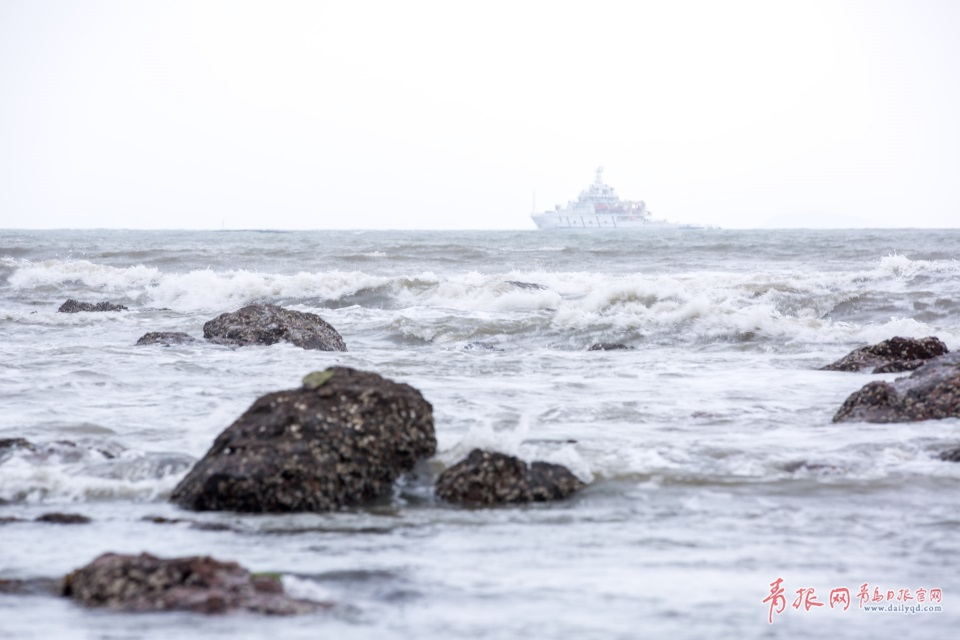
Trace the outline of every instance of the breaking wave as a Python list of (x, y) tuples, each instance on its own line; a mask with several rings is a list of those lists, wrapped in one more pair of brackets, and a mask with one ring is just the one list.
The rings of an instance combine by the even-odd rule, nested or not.
[(168, 309), (183, 313), (220, 313), (253, 302), (268, 302), (317, 310), (360, 309), (365, 327), (376, 327), (416, 341), (461, 342), (499, 336), (506, 341), (518, 335), (556, 340), (557, 336), (582, 335), (583, 340), (730, 342), (772, 341), (789, 344), (794, 341), (819, 343), (866, 341), (895, 332), (918, 337), (936, 332), (948, 340), (956, 340), (960, 292), (960, 263), (954, 260), (913, 260), (894, 254), (881, 258), (874, 268), (860, 271), (773, 271), (604, 274), (595, 272), (536, 271), (421, 273), (385, 276), (365, 271), (266, 273), (239, 269), (220, 271), (204, 269), (172, 274), (141, 265), (122, 268), (78, 260), (50, 260), (38, 262), (9, 258), (2, 262), (10, 271), (7, 282), (17, 300), (29, 301), (35, 311), (38, 298), (57, 306), (66, 296), (97, 301), (106, 299), (140, 309)]

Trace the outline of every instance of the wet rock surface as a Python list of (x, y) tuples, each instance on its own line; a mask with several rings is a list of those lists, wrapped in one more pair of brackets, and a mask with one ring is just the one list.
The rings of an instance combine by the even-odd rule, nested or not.
[(431, 406), (414, 387), (385, 379), (377, 374), (344, 367), (335, 367), (307, 375), (301, 388), (264, 395), (216, 439), (212, 447), (177, 486), (170, 498), (179, 505), (193, 510), (229, 510), (241, 512), (320, 512), (360, 504), (388, 494), (399, 476), (411, 469), (417, 461), (432, 456), (437, 448)]
[(105, 302), (100, 302), (95, 304), (78, 301), (74, 299), (69, 299), (59, 307), (58, 312), (65, 313), (92, 312), (102, 312), (123, 311), (127, 310), (127, 307), (117, 304)]
[(877, 344), (857, 349), (838, 361), (822, 367), (821, 370), (836, 371), (859, 371), (873, 367), (872, 373), (895, 373), (915, 370), (930, 359), (947, 354), (948, 350), (945, 344), (936, 337), (931, 336), (920, 339), (895, 337)]
[(341, 336), (335, 329), (316, 314), (290, 310), (272, 304), (252, 304), (231, 313), (225, 313), (203, 325), (204, 338), (215, 343), (236, 346), (259, 345), (271, 345), (280, 342), (288, 342), (305, 349), (328, 351), (347, 351), (346, 346)]
[(903, 422), (960, 417), (960, 354), (949, 354), (928, 361), (909, 375), (890, 382), (876, 381), (868, 384), (847, 398), (833, 418), (833, 422), (863, 421), (877, 423)]
[(436, 495), (446, 501), (474, 506), (548, 501), (566, 498), (585, 485), (564, 466), (543, 462), (534, 462), (529, 464), (515, 457), (500, 453), (474, 449), (466, 458), (442, 472), (436, 481)]
[(139, 555), (104, 554), (89, 564), (69, 574), (63, 581), (62, 594), (87, 607), (105, 607), (126, 612), (185, 611), (214, 614), (242, 611), (279, 615), (305, 614), (330, 606), (329, 604), (291, 598), (284, 594), (282, 585), (276, 577), (254, 575), (234, 562), (224, 562), (201, 556), (164, 559), (144, 553)]
[(143, 336), (137, 341), (136, 345), (157, 345), (168, 346), (182, 344), (189, 344), (197, 342), (195, 338), (183, 332), (149, 332)]

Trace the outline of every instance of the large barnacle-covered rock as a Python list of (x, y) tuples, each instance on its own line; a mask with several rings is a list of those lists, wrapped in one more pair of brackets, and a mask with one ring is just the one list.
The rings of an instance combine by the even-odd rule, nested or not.
[(385, 379), (377, 374), (344, 367), (336, 367), (307, 375), (301, 388), (264, 395), (216, 439), (212, 447), (174, 490), (172, 500), (184, 507), (196, 510), (230, 510), (242, 512), (319, 512), (365, 503), (388, 493), (400, 475), (412, 469), (416, 462), (434, 455), (436, 442), (431, 406), (414, 387)]

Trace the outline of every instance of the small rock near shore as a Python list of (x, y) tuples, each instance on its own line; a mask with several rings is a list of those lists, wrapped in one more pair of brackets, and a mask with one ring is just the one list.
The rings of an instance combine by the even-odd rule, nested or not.
[(467, 458), (443, 471), (436, 481), (436, 495), (445, 501), (475, 506), (549, 501), (567, 498), (585, 485), (563, 465), (540, 462), (527, 463), (515, 457), (500, 453), (474, 449)]
[(69, 299), (59, 307), (58, 312), (65, 313), (92, 312), (101, 312), (124, 311), (128, 309), (125, 306), (106, 302), (100, 302), (95, 304), (78, 301), (74, 299)]
[(126, 612), (187, 611), (210, 614), (244, 611), (266, 614), (287, 615), (307, 613), (330, 606), (330, 604), (291, 598), (284, 594), (282, 584), (274, 577), (253, 575), (235, 562), (222, 562), (209, 557), (196, 556), (164, 559), (149, 554), (127, 555), (107, 553), (65, 577), (62, 588), (62, 594), (87, 607), (105, 607)]
[(586, 350), (591, 351), (600, 351), (623, 350), (630, 350), (634, 348), (621, 343), (595, 343)]
[(149, 332), (141, 337), (135, 345), (153, 345), (158, 344), (164, 346), (169, 346), (177, 344), (189, 344), (197, 341), (195, 338), (184, 332)]
[(37, 517), (34, 521), (57, 524), (86, 524), (93, 521), (88, 517), (80, 514), (74, 514), (53, 512), (51, 513), (47, 513)]

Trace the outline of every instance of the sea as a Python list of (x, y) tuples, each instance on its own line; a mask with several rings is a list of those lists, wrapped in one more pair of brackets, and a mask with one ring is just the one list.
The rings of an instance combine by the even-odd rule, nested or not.
[[(35, 446), (0, 449), (0, 582), (61, 577), (107, 552), (176, 556), (207, 555), (278, 575), (292, 595), (334, 602), (330, 610), (298, 617), (174, 613), (132, 614), (82, 608), (68, 599), (33, 593), (0, 595), (0, 637), (20, 639), (386, 639), (864, 638), (952, 638), (960, 616), (960, 463), (943, 461), (940, 453), (960, 446), (960, 421), (953, 419), (902, 424), (832, 423), (843, 400), (867, 383), (899, 376), (819, 370), (854, 349), (897, 336), (937, 336), (952, 350), (960, 349), (960, 230), (741, 230), (672, 228), (630, 232), (522, 231), (149, 231), (115, 230), (0, 231), (0, 438), (24, 438)], [(168, 502), (171, 491), (217, 436), (263, 394), (298, 387), (305, 374), (336, 365), (370, 371), (417, 388), (432, 405), (439, 450), (377, 503), (330, 513), (267, 515), (186, 511)], [(588, 485), (567, 501), (471, 509), (440, 502), (431, 489), (437, 474), (478, 447), (565, 465)], [(203, 323), (255, 301), (318, 314), (343, 336), (348, 352), (307, 351), (288, 344), (231, 348), (203, 341)], [(126, 311), (67, 314), (57, 310), (69, 298), (125, 305)], [(154, 331), (183, 331), (199, 340), (193, 344), (136, 346), (139, 337)], [(80, 514), (87, 524), (58, 524), (36, 520), (47, 513)], [(590, 351), (597, 343), (618, 343), (626, 349)]]

